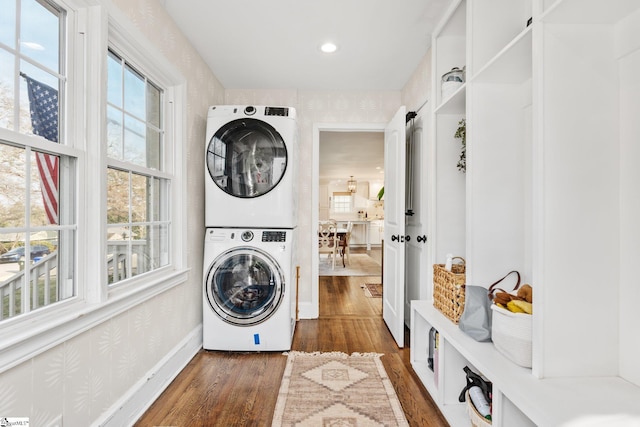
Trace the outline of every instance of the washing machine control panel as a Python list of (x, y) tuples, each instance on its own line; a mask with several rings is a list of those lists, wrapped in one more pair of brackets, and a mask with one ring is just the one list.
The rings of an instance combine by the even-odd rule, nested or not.
[(241, 239), (245, 242), (249, 242), (252, 240), (253, 240), (254, 235), (252, 231), (246, 230), (248, 231), (243, 231), (241, 234)]
[(262, 236), (262, 242), (285, 242), (286, 240), (286, 232), (284, 231), (263, 231)]

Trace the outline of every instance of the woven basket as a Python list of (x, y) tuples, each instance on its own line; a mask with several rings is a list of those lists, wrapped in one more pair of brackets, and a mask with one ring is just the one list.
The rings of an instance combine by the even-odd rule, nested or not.
[(466, 280), (465, 273), (465, 260), (461, 257), (455, 257), (454, 260), (459, 259), (463, 263), (453, 264), (451, 271), (447, 271), (444, 264), (433, 264), (433, 282), (434, 286), (433, 293), (433, 301), (434, 307), (444, 314), (448, 318), (456, 324), (458, 324), (459, 319), (464, 309), (465, 301), (465, 292), (464, 285)]
[(492, 318), (492, 340), (497, 350), (518, 365), (528, 368), (532, 366), (532, 315), (524, 313), (514, 313), (508, 310), (492, 304), (493, 315)]
[(471, 399), (468, 390), (465, 393), (466, 397), (467, 409), (470, 419), (471, 423), (473, 427), (484, 427), (492, 425), (492, 421), (485, 418), (478, 412)]

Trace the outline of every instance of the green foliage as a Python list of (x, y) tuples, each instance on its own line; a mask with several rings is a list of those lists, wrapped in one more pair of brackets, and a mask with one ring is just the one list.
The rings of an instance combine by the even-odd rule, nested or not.
[(458, 123), (458, 127), (454, 135), (455, 139), (461, 139), (461, 153), (458, 161), (457, 166), (460, 172), (466, 173), (466, 121), (463, 117)]
[(381, 200), (384, 195), (384, 185), (380, 190), (377, 195), (377, 199), (380, 200)]

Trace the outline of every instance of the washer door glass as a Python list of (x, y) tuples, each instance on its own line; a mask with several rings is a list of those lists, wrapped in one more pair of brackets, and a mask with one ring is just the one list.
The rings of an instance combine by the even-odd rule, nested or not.
[(211, 177), (218, 187), (230, 195), (242, 198), (251, 198), (258, 197), (267, 193), (277, 186), (284, 175), (287, 165), (287, 151), (285, 143), (279, 133), (268, 123), (253, 118), (245, 118), (232, 121), (220, 128), (212, 137), (207, 148), (207, 168)]
[(278, 308), (281, 302), (284, 291), (284, 281), (282, 272), (276, 261), (267, 253), (255, 248), (246, 248), (242, 247), (229, 250), (216, 258), (209, 269), (205, 284), (208, 301), (212, 309), (225, 321), (234, 325), (247, 326), (258, 324), (268, 319)]

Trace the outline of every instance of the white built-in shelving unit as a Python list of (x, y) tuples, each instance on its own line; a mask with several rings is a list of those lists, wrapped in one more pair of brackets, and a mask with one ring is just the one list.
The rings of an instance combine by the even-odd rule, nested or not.
[[(518, 270), (534, 290), (533, 357), (532, 368), (521, 368), (497, 352), (492, 343), (477, 343), (432, 307), (432, 300), (413, 301), (411, 315), (411, 347), (413, 367), (452, 426), (469, 426), (469, 418), (457, 397), (465, 382), (462, 367), (469, 365), (494, 383), (493, 422), (495, 426), (556, 426), (579, 417), (597, 414), (640, 414), (640, 342), (637, 331), (640, 327), (640, 280), (636, 270), (640, 259), (640, 18), (640, 1), (628, 0), (456, 0), (433, 36), (433, 137), (436, 159), (432, 199), (434, 207), (433, 262), (443, 262), (447, 252), (466, 257), (468, 284), (487, 285), (511, 270)], [(466, 83), (444, 100), (440, 95), (441, 76), (452, 68), (466, 66)], [(453, 138), (459, 119), (467, 121), (467, 174), (458, 172), (459, 141)], [(439, 366), (435, 373), (427, 368), (428, 334), (432, 326), (440, 332)]]

